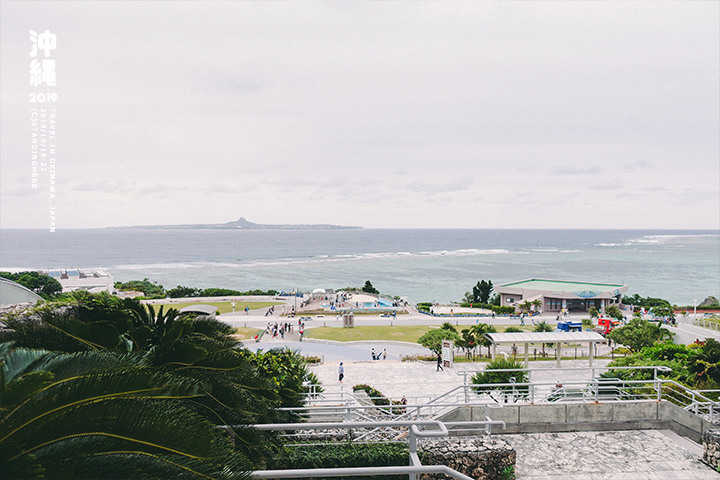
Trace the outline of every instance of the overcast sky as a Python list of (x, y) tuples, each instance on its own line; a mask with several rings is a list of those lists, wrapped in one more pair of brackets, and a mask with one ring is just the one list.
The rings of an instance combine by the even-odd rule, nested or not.
[[(262, 1), (1, 2), (0, 228), (48, 228), (50, 206), (55, 207), (57, 228), (89, 228), (122, 225), (228, 222), (242, 216), (258, 223), (330, 223), (379, 228), (720, 228), (720, 3), (713, 1), (588, 2), (358, 1)], [(56, 199), (49, 198), (49, 172), (39, 174), (39, 188), (31, 188), (31, 112), (30, 93), (56, 92), (56, 140)], [(30, 31), (56, 33), (56, 87), (30, 86)]]

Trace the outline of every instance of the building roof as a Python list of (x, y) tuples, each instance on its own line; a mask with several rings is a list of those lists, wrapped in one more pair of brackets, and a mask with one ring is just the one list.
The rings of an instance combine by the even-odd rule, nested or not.
[(541, 279), (529, 279), (521, 281), (503, 284), (496, 287), (496, 292), (509, 294), (517, 293), (521, 290), (525, 290), (549, 292), (549, 294), (562, 295), (572, 294), (578, 297), (585, 298), (592, 298), (602, 296), (615, 296), (628, 290), (627, 285), (598, 283), (565, 281)]
[(483, 335), (495, 344), (510, 344), (533, 343), (549, 343), (566, 342), (579, 343), (604, 342), (605, 338), (601, 335), (595, 332), (584, 332), (546, 332), (488, 333)]
[(23, 303), (36, 303), (42, 299), (42, 297), (23, 286), (11, 280), (0, 277), (0, 305), (9, 305)]

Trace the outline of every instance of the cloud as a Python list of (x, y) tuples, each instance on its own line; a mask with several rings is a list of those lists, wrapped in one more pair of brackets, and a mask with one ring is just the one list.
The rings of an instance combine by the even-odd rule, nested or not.
[(586, 167), (580, 166), (567, 165), (560, 167), (554, 167), (549, 169), (548, 172), (553, 175), (573, 176), (584, 175), (594, 175), (599, 174), (604, 170), (599, 166), (595, 165)]

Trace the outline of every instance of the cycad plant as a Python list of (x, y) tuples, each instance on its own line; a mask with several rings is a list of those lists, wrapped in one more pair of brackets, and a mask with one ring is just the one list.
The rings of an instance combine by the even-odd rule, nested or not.
[(13, 349), (9, 343), (0, 344), (0, 473), (7, 478), (242, 478), (249, 464), (243, 456), (234, 452), (232, 443), (226, 434), (182, 402), (200, 396), (200, 385), (195, 381), (138, 364), (137, 357), (101, 352), (85, 352), (69, 354), (53, 353), (41, 350)]

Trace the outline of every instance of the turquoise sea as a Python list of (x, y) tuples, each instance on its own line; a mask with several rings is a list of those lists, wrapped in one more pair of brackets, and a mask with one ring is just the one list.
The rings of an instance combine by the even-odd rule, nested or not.
[(170, 288), (180, 285), (196, 287), (221, 287), (242, 290), (272, 288), (285, 291), (360, 286), (368, 279), (383, 293), (405, 297), (410, 301), (458, 301), (480, 279), (489, 279), (498, 284), (530, 278), (538, 278), (628, 284), (630, 293), (665, 298), (678, 305), (690, 305), (710, 295), (720, 298), (720, 230), (527, 230), (371, 229), (348, 230), (209, 230), (125, 229), (88, 229), (84, 230), (4, 230), (0, 231), (0, 270), (73, 268), (106, 270), (118, 281), (147, 278)]

